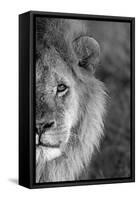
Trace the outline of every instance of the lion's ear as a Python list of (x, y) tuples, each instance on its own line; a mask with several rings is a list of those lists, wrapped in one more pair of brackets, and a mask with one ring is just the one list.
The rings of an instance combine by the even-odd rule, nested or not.
[(87, 36), (81, 36), (77, 38), (73, 41), (73, 48), (75, 53), (78, 60), (78, 65), (83, 68), (90, 70), (93, 72), (94, 72), (97, 65), (99, 61), (100, 53), (100, 49), (99, 45), (97, 41), (91, 37)]

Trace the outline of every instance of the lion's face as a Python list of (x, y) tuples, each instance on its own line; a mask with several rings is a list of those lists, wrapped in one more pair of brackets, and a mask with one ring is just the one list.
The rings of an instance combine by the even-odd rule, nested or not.
[[(78, 38), (72, 42), (72, 50), (74, 54), (74, 59), (72, 63), (68, 64), (62, 58), (56, 49), (52, 46), (43, 48), (43, 50), (39, 53), (39, 57), (36, 63), (36, 163), (40, 161), (48, 161), (57, 157), (61, 155), (64, 151), (71, 135), (73, 129), (76, 125), (81, 112), (86, 109), (81, 104), (81, 99), (85, 100), (89, 93), (87, 91), (88, 87), (86, 82), (89, 82), (93, 75), (94, 68), (99, 59), (99, 46), (97, 42), (92, 38), (83, 36)], [(85, 82), (85, 83), (81, 85), (82, 82)]]
[[(65, 147), (70, 137), (71, 133), (71, 128), (75, 125), (77, 120), (78, 106), (77, 85), (73, 77), (69, 68), (66, 64), (61, 58), (54, 48), (49, 49), (45, 49), (38, 60), (36, 64), (36, 146), (36, 150), (38, 153), (38, 149), (41, 149), (47, 158), (49, 160), (60, 155), (62, 151)], [(47, 152), (50, 152), (49, 158), (47, 155)]]

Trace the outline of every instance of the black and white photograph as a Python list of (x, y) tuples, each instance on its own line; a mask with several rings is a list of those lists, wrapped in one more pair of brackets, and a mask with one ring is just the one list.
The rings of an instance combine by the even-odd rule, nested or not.
[(88, 19), (82, 18), (78, 19), (74, 18), (58, 17), (36, 15), (34, 24), (35, 38), (35, 109), (35, 180), (35, 184), (48, 183), (78, 181), (113, 180), (126, 179), (131, 177), (132, 173), (132, 89), (132, 38), (132, 28), (129, 20), (101, 20), (92, 18)]
[(135, 39), (138, 32), (138, 22), (137, 1), (115, 0), (93, 1), (89, 0), (81, 1), (77, 0), (39, 1), (18, 0), (8, 1), (1, 1), (0, 21), (1, 19), (0, 44), (1, 65), (0, 70), (0, 90), (1, 94), (0, 103), (1, 140), (0, 149), (0, 199), (8, 200), (12, 198), (16, 200), (41, 200), (46, 199), (55, 200), (83, 200), (87, 199), (100, 200), (137, 200), (138, 176), (138, 160), (136, 156), (138, 152), (137, 130), (138, 106), (136, 106), (138, 99), (138, 81), (137, 58), (134, 48), (138, 49), (138, 44)]

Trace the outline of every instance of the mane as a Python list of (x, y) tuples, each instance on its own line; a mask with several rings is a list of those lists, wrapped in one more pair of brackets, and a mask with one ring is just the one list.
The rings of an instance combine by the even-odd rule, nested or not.
[(106, 107), (106, 90), (103, 83), (98, 80), (93, 76), (86, 74), (83, 77), (78, 69), (70, 65), (74, 60), (74, 55), (71, 53), (73, 52), (70, 43), (72, 41), (78, 36), (86, 34), (86, 30), (84, 26), (77, 20), (69, 20), (50, 19), (38, 18), (36, 26), (36, 41), (37, 47), (36, 51), (40, 53), (42, 49), (46, 46), (54, 46), (59, 53), (62, 57), (69, 65), (71, 69), (74, 73), (76, 77), (75, 79), (78, 83), (78, 87), (76, 91), (79, 96), (79, 111), (76, 125), (71, 129), (71, 135), (65, 151), (63, 155), (53, 160), (46, 162), (43, 172), (41, 176), (40, 182), (70, 181), (80, 179), (83, 172), (87, 168), (94, 153), (99, 147), (100, 140), (103, 134), (104, 122), (103, 124)]
[(79, 20), (71, 20), (51, 18), (47, 18), (37, 17), (36, 22), (36, 52), (38, 55), (36, 56), (39, 56), (45, 47), (47, 47), (54, 46), (54, 47), (58, 53), (59, 53), (63, 60), (69, 64), (74, 62), (74, 57), (75, 59), (72, 49), (72, 41), (76, 38), (86, 34), (86, 28), (84, 23), (80, 23), (82, 22)]

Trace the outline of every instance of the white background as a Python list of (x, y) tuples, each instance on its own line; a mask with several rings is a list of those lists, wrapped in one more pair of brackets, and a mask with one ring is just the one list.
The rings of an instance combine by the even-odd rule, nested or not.
[[(137, 194), (138, 196), (138, 183), (131, 183), (104, 185), (74, 187), (30, 190), (17, 185), (18, 171), (18, 14), (22, 13), (29, 10), (35, 10), (76, 13), (93, 14), (127, 16), (138, 17), (138, 6), (135, 0), (127, 1), (129, 0), (86, 0), (82, 1), (76, 0), (38, 0), (3, 0), (0, 4), (0, 127), (1, 125), (0, 132), (0, 199), (37, 199), (69, 199), (113, 199), (111, 200), (120, 199), (138, 199)], [(138, 166), (137, 158), (136, 160), (136, 170)], [(136, 92), (136, 102), (138, 99), (138, 95)], [(136, 134), (138, 126), (136, 121)], [(136, 29), (138, 28), (138, 24), (136, 22)], [(136, 66), (136, 77), (138, 76)], [(136, 81), (136, 86), (138, 83), (138, 78)], [(136, 145), (138, 144), (136, 136)], [(138, 150), (136, 146), (136, 154)], [(137, 106), (136, 107), (136, 111), (138, 111)]]

